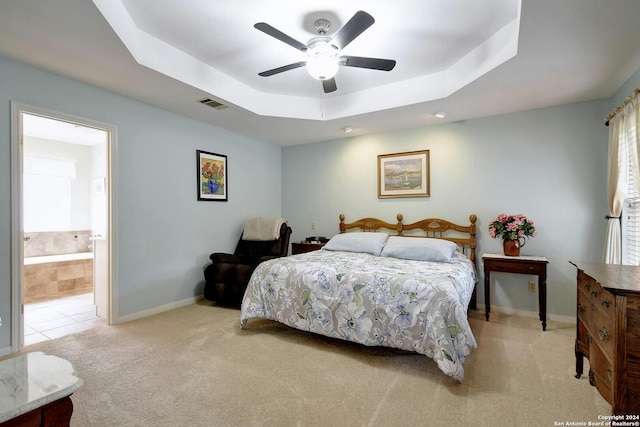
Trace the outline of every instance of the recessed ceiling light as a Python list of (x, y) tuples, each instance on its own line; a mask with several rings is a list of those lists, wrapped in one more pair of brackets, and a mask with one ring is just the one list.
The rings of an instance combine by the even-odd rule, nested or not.
[(353, 130), (353, 128), (351, 127), (344, 127), (343, 130), (346, 133), (352, 132)]
[(445, 118), (446, 116), (446, 112), (438, 112), (434, 114), (435, 117), (440, 118)]

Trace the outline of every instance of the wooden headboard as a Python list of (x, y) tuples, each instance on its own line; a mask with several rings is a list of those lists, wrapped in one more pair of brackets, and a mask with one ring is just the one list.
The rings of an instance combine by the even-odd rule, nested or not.
[[(474, 213), (469, 216), (470, 224), (465, 226), (455, 224), (446, 220), (435, 218), (424, 219), (410, 224), (402, 224), (402, 235), (406, 231), (419, 229), (425, 233), (425, 237), (430, 237), (448, 240), (458, 244), (462, 252), (466, 254), (476, 267), (476, 227), (477, 217)], [(458, 235), (449, 235), (456, 232)], [(465, 235), (463, 238), (459, 234)]]
[[(345, 218), (344, 214), (340, 214), (340, 233), (344, 233), (350, 229), (359, 229), (366, 232), (373, 232), (385, 229), (394, 231), (396, 236), (413, 237), (426, 237), (437, 238), (451, 241), (457, 244), (462, 252), (468, 256), (477, 272), (478, 270), (476, 252), (476, 228), (477, 216), (474, 214), (469, 215), (469, 225), (459, 225), (446, 220), (435, 218), (424, 219), (410, 224), (403, 224), (403, 214), (397, 214), (397, 223), (393, 224), (374, 218), (364, 218), (351, 223), (345, 223)], [(476, 298), (476, 291), (474, 287), (470, 308), (477, 309)], [(421, 234), (411, 234), (415, 230), (419, 230)]]
[(397, 214), (397, 223), (393, 224), (374, 218), (364, 218), (349, 224), (344, 222), (345, 218), (344, 214), (340, 214), (340, 224), (339, 226), (341, 234), (346, 232), (349, 229), (358, 228), (366, 232), (375, 232), (382, 228), (396, 231), (397, 235), (402, 235), (402, 214)]
[[(410, 224), (403, 224), (403, 214), (397, 214), (397, 223), (393, 224), (374, 218), (364, 218), (351, 223), (345, 223), (345, 217), (343, 213), (339, 215), (340, 221), (339, 227), (340, 233), (344, 233), (350, 229), (359, 229), (366, 232), (371, 232), (380, 231), (384, 229), (395, 231), (395, 235), (407, 237), (429, 237), (442, 239), (454, 242), (459, 246), (462, 252), (466, 254), (476, 267), (476, 227), (477, 217), (474, 213), (469, 216), (470, 225), (459, 225), (443, 219), (435, 218), (424, 219)], [(419, 230), (424, 234), (416, 235), (409, 234), (414, 230)]]

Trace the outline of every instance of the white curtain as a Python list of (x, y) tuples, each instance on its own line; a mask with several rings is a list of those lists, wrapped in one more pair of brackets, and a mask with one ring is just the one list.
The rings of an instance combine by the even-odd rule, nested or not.
[(640, 188), (640, 173), (638, 157), (640, 140), (639, 136), (640, 130), (640, 115), (638, 97), (640, 91), (636, 90), (633, 97), (627, 98), (623, 106), (617, 108), (609, 122), (608, 175), (608, 207), (609, 211), (603, 261), (609, 264), (620, 264), (622, 260), (622, 243), (620, 218), (629, 182), (629, 168), (631, 168), (636, 186)]

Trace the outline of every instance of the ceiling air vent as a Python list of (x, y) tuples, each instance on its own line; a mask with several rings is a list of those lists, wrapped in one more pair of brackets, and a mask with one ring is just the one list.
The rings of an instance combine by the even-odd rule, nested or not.
[(199, 100), (200, 103), (208, 106), (218, 110), (222, 110), (228, 108), (228, 106), (216, 101), (209, 98), (204, 98), (206, 99)]

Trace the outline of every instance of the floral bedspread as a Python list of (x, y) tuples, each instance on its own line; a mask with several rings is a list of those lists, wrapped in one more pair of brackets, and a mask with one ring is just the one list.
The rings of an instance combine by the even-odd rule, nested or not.
[(454, 255), (455, 263), (444, 263), (404, 260), (359, 253), (320, 250), (307, 253), (269, 260), (259, 265), (253, 273), (244, 296), (241, 309), (241, 328), (245, 327), (249, 319), (258, 318), (274, 320), (298, 329), (372, 346), (383, 346), (418, 352), (432, 358), (444, 373), (461, 382), (464, 375), (463, 360), (477, 344), (468, 323), (466, 312), (476, 281), (476, 275), (471, 261), (459, 252)]

